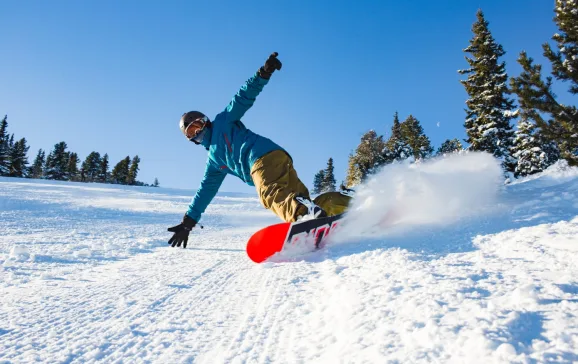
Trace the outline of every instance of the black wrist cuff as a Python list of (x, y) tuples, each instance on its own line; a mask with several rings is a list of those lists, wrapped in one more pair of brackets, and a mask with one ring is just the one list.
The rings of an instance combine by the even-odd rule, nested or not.
[(197, 223), (197, 221), (191, 218), (187, 215), (185, 214), (182, 222), (183, 226), (189, 230), (191, 230)]
[(264, 67), (260, 67), (258, 71), (259, 76), (264, 79), (270, 79), (272, 72), (269, 72), (264, 69)]

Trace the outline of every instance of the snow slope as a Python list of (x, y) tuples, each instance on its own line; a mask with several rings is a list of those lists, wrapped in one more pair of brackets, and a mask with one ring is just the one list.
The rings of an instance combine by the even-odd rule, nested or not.
[[(578, 171), (558, 164), (542, 174), (502, 188), (495, 184), (492, 163), (476, 156), (417, 167), (393, 166), (360, 190), (355, 202), (351, 233), (322, 251), (286, 261), (253, 264), (245, 255), (244, 244), (252, 232), (278, 219), (260, 206), (256, 197), (240, 194), (219, 194), (203, 219), (204, 230), (194, 230), (187, 250), (168, 248), (166, 228), (179, 222), (194, 191), (0, 178), (0, 362), (48, 362), (269, 363), (373, 363), (378, 362), (521, 363), (578, 361)], [(395, 206), (382, 229), (375, 229), (376, 206)], [(385, 183), (398, 186), (394, 195), (379, 194)], [(419, 214), (413, 207), (412, 203), (424, 207)]]

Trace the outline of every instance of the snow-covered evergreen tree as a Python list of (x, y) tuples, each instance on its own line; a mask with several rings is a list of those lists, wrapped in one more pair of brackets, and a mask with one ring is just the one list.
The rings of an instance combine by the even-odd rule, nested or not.
[(517, 159), (517, 164), (514, 172), (516, 177), (524, 176), (534, 174), (542, 171), (555, 162), (559, 157), (559, 153), (555, 144), (543, 139), (537, 130), (536, 125), (526, 118), (521, 118), (518, 123), (518, 126), (512, 149), (513, 156)]
[(350, 155), (348, 173), (346, 178), (348, 186), (352, 186), (363, 181), (366, 177), (377, 170), (381, 166), (384, 164), (384, 157), (383, 152), (385, 148), (385, 143), (382, 136), (378, 136), (374, 130), (370, 130), (362, 136), (361, 141), (354, 153)]
[(361, 182), (362, 176), (358, 166), (357, 166), (355, 154), (351, 152), (348, 159), (348, 167), (345, 182), (345, 186), (350, 188), (357, 185)]
[(44, 174), (47, 179), (56, 180), (68, 180), (68, 175), (67, 170), (68, 164), (69, 154), (66, 150), (68, 145), (63, 141), (55, 144), (53, 151), (50, 153), (46, 159), (46, 162)]
[(76, 181), (80, 180), (80, 175), (78, 167), (79, 159), (77, 153), (71, 152), (69, 154), (67, 168), (67, 174), (68, 180), (72, 181)]
[(137, 184), (137, 176), (139, 169), (140, 158), (139, 158), (138, 155), (134, 156), (130, 164), (130, 165), (127, 177), (126, 184), (130, 185), (134, 185)]
[(129, 171), (129, 168), (131, 160), (129, 156), (128, 156), (116, 164), (111, 173), (111, 182), (117, 184), (126, 184), (127, 179)]
[(97, 177), (97, 181), (103, 183), (107, 183), (109, 178), (109, 159), (108, 154), (105, 154), (101, 159), (100, 163), (99, 172)]
[(30, 169), (29, 177), (32, 178), (38, 179), (43, 178), (43, 169), (45, 162), (45, 152), (41, 149), (40, 148), (36, 156)]
[(88, 182), (93, 182), (98, 181), (101, 169), (101, 158), (100, 153), (93, 151), (86, 158), (82, 164), (81, 169), (83, 173), (84, 179), (83, 181)]
[[(533, 59), (522, 51), (517, 61), (523, 67), (523, 72), (517, 77), (512, 78), (510, 82), (513, 90), (517, 95), (521, 107), (527, 111), (528, 119), (535, 121), (543, 135), (557, 144), (561, 157), (567, 160), (569, 165), (578, 166), (578, 108), (574, 105), (565, 105), (558, 102), (552, 90), (552, 77), (546, 77), (545, 82), (542, 78), (541, 65), (533, 63)], [(543, 45), (544, 55), (552, 64), (552, 74), (557, 80), (570, 82), (569, 92), (573, 95), (578, 94), (578, 25), (578, 0), (556, 0), (554, 20), (560, 31), (551, 38), (556, 42), (558, 50), (553, 50), (551, 46), (547, 43)]]
[(322, 193), (323, 189), (324, 174), (324, 170), (322, 169), (316, 173), (314, 177), (313, 188), (312, 193), (315, 195)]
[(544, 56), (548, 58), (552, 64), (552, 73), (555, 78), (562, 81), (570, 81), (569, 92), (574, 95), (578, 94), (578, 0), (556, 0), (555, 5), (555, 16), (554, 20), (560, 31), (551, 37), (556, 43), (558, 50), (554, 50), (548, 43), (543, 44)]
[(402, 131), (402, 128), (397, 111), (394, 115), (394, 118), (390, 137), (386, 143), (386, 147), (383, 152), (383, 157), (387, 164), (388, 163), (394, 161), (399, 161), (404, 160), (408, 158), (412, 155), (412, 151), (405, 138)]
[(7, 176), (9, 173), (9, 160), (10, 150), (8, 141), (9, 137), (7, 130), (8, 123), (7, 122), (7, 116), (3, 116), (5, 117), (0, 121), (0, 176)]
[(495, 41), (488, 27), (489, 23), (485, 19), (482, 11), (478, 10), (477, 19), (472, 28), (474, 35), (464, 52), (471, 54), (471, 58), (465, 57), (471, 67), (457, 72), (469, 75), (467, 79), (461, 81), (468, 94), (465, 126), (468, 137), (467, 141), (470, 145), (469, 150), (474, 151), (485, 151), (502, 160), (502, 166), (506, 172), (512, 172), (515, 167), (515, 160), (510, 154), (510, 149), (513, 143), (514, 131), (510, 122), (515, 115), (511, 112), (514, 108), (513, 101), (508, 98), (507, 81), (508, 77), (505, 68), (505, 62), (500, 62), (499, 58), (506, 54), (502, 46)]
[(411, 115), (410, 115), (400, 126), (403, 139), (409, 148), (411, 155), (415, 160), (419, 160), (427, 158), (432, 154), (433, 150), (429, 138), (425, 134), (422, 127), (417, 119)]
[(464, 149), (459, 139), (455, 138), (450, 140), (450, 139), (445, 140), (437, 151), (435, 156), (439, 156), (447, 154), (455, 153), (460, 151)]
[(9, 158), (9, 172), (8, 176), (13, 177), (26, 177), (28, 170), (28, 160), (27, 155), (29, 148), (27, 145), (26, 139), (23, 138), (15, 142), (10, 151)]
[(329, 158), (328, 162), (323, 174), (322, 191), (323, 192), (332, 192), (336, 190), (336, 181), (334, 175), (334, 170), (333, 159)]

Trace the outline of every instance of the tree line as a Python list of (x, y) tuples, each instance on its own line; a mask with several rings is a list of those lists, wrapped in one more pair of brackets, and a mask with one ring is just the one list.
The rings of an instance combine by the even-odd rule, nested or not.
[[(460, 81), (468, 95), (464, 125), (467, 137), (465, 148), (459, 138), (447, 139), (435, 152), (418, 119), (411, 114), (401, 123), (396, 112), (393, 118), (393, 125), (388, 139), (372, 130), (365, 133), (356, 149), (349, 156), (348, 170), (342, 188), (355, 186), (386, 164), (402, 161), (417, 162), (428, 158), (468, 151), (485, 151), (500, 159), (505, 175), (511, 179), (534, 174), (542, 171), (560, 159), (565, 159), (570, 166), (578, 166), (578, 108), (574, 105), (566, 105), (558, 101), (557, 96), (552, 90), (554, 80), (569, 83), (568, 92), (572, 95), (578, 94), (578, 1), (556, 0), (553, 20), (559, 30), (552, 38), (554, 46), (546, 42), (542, 46), (544, 56), (551, 64), (551, 76), (544, 77), (541, 65), (536, 63), (525, 51), (520, 52), (517, 62), (522, 66), (522, 71), (517, 77), (509, 77), (506, 71), (506, 63), (499, 60), (507, 53), (492, 35), (482, 10), (478, 10), (472, 28), (473, 36), (464, 50), (469, 68), (458, 70), (460, 74), (467, 75), (467, 79)], [(325, 169), (321, 170), (315, 175), (313, 193), (319, 193), (336, 190), (332, 158), (330, 158)]]
[(47, 156), (46, 151), (40, 149), (36, 155), (32, 164), (29, 164), (27, 155), (29, 148), (25, 137), (15, 141), (14, 134), (9, 134), (7, 116), (0, 121), (0, 176), (82, 182), (92, 182), (159, 187), (159, 180), (155, 178), (152, 186), (137, 180), (140, 159), (137, 154), (131, 159), (129, 155), (120, 161), (110, 170), (108, 154), (102, 155), (98, 152), (91, 152), (81, 164), (78, 154), (67, 150), (68, 146), (64, 141), (55, 144), (51, 152)]

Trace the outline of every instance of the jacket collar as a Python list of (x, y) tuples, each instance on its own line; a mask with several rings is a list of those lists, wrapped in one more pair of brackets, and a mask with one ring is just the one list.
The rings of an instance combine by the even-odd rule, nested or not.
[(212, 134), (213, 130), (212, 125), (209, 129), (208, 127), (205, 135), (201, 143), (205, 148), (208, 151), (211, 144)]

